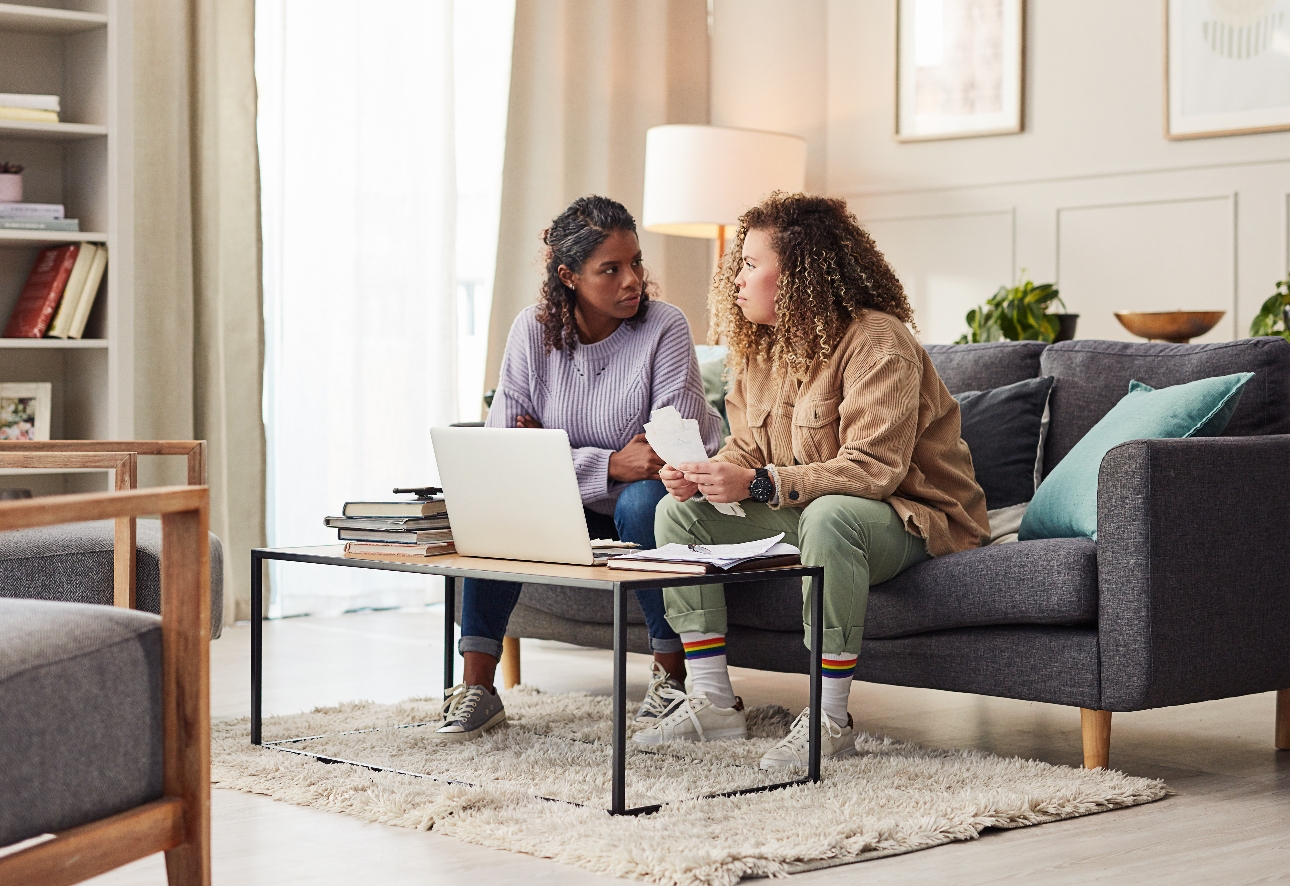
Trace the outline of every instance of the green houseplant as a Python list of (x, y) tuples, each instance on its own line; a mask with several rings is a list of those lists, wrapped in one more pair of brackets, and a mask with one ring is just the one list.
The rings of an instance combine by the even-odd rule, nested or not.
[(1277, 282), (1274, 294), (1264, 302), (1259, 312), (1252, 320), (1249, 332), (1250, 336), (1278, 336), (1290, 341), (1290, 276), (1287, 279)]
[(1054, 342), (1062, 331), (1062, 317), (1077, 316), (1049, 313), (1050, 306), (1056, 303), (1066, 308), (1055, 285), (1050, 283), (1036, 284), (1027, 279), (1012, 287), (1002, 287), (982, 305), (968, 312), (965, 319), (970, 330), (955, 343), (960, 344), (1006, 340), (1021, 341), (1025, 340)]

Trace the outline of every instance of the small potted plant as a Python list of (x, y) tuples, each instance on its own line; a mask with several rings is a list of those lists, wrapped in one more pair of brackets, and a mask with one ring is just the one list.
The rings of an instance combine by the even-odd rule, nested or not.
[(1275, 293), (1265, 301), (1259, 312), (1252, 321), (1249, 334), (1253, 337), (1264, 336), (1278, 336), (1290, 341), (1290, 276), (1286, 279), (1275, 283)]
[(1048, 308), (1055, 303), (1065, 306), (1054, 283), (1036, 284), (1026, 279), (1012, 287), (1001, 287), (985, 304), (971, 310), (965, 318), (970, 330), (955, 343), (962, 344), (1006, 340), (1021, 341), (1025, 340), (1051, 342), (1073, 339), (1078, 314), (1050, 313)]
[(23, 182), (22, 178), (23, 166), (5, 161), (0, 161), (0, 202), (23, 202)]

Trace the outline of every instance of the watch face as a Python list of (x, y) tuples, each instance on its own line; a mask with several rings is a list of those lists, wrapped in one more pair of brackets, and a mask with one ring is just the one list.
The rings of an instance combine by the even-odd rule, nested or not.
[(764, 503), (770, 501), (774, 494), (775, 487), (773, 481), (769, 478), (768, 474), (762, 471), (758, 471), (757, 475), (750, 484), (749, 491), (750, 496), (753, 500)]

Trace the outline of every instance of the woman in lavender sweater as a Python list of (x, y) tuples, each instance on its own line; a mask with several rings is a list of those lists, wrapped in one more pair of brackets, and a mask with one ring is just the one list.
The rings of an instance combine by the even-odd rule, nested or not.
[[(634, 219), (622, 205), (605, 197), (587, 196), (573, 202), (544, 233), (546, 275), (537, 304), (523, 311), (512, 325), (502, 363), (500, 380), (486, 424), (491, 427), (558, 428), (567, 431), (590, 537), (615, 537), (653, 548), (655, 507), (666, 491), (657, 474), (663, 463), (644, 438), (643, 428), (653, 410), (673, 405), (683, 417), (697, 420), (709, 455), (719, 449), (719, 416), (706, 401), (688, 323), (676, 307), (650, 299), (651, 285), (644, 270)], [(519, 583), (470, 579), (464, 581), (461, 649), (465, 662), (464, 682), (446, 702), (442, 740), (471, 741), (505, 720), (505, 710), (493, 684), (507, 622), (521, 592)], [(637, 719), (652, 720), (663, 712), (662, 687), (681, 689), (686, 672), (681, 640), (667, 622), (661, 589), (636, 591), (646, 619), (655, 660), (653, 678)]]

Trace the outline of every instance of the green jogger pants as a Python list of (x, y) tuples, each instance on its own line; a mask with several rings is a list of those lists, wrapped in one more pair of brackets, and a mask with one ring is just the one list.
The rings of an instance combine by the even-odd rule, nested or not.
[[(911, 566), (928, 559), (925, 541), (907, 531), (893, 508), (885, 502), (851, 496), (831, 495), (818, 498), (804, 508), (774, 508), (748, 500), (740, 503), (746, 517), (722, 515), (707, 501), (678, 502), (669, 495), (658, 502), (655, 528), (656, 544), (681, 543), (724, 544), (750, 541), (785, 533), (784, 541), (801, 548), (803, 564), (824, 566), (824, 601), (823, 654), (860, 654), (869, 586), (889, 580)], [(727, 633), (727, 606), (723, 584), (664, 588), (667, 620), (676, 632)], [(810, 632), (803, 582), (803, 621), (808, 649)]]

